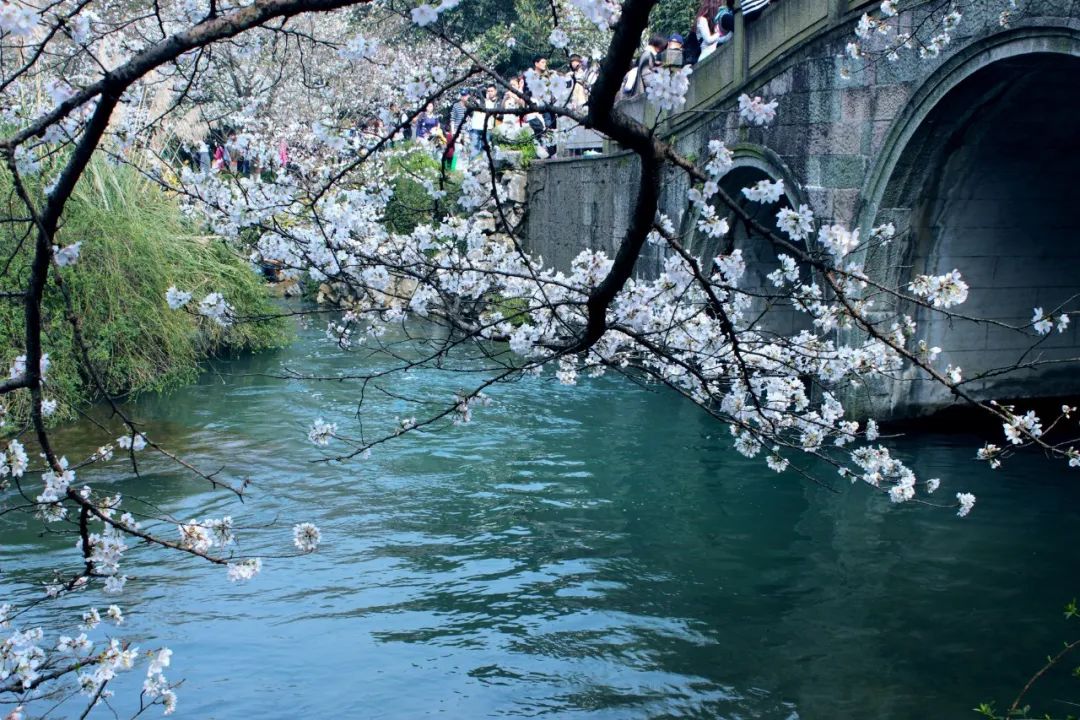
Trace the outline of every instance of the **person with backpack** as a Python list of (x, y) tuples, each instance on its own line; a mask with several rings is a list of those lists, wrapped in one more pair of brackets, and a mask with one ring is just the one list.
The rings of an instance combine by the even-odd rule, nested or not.
[(645, 91), (645, 76), (661, 65), (662, 54), (667, 46), (667, 39), (660, 35), (653, 35), (638, 60), (636, 66), (629, 71), (623, 81), (623, 93), (627, 96), (633, 96)]
[(684, 50), (684, 56), (687, 64), (695, 63), (708, 57), (721, 45), (728, 42), (733, 38), (734, 24), (734, 0), (703, 0), (696, 17), (695, 24)]
[(717, 45), (722, 45), (732, 40), (734, 33), (734, 18), (735, 14), (734, 5), (734, 0), (724, 0), (724, 3), (714, 18), (714, 23), (720, 36)]
[(703, 61), (715, 51), (719, 44), (720, 34), (717, 28), (715, 19), (721, 8), (721, 0), (703, 0), (699, 8), (695, 21), (694, 33), (697, 38), (700, 49), (698, 56), (698, 62)]

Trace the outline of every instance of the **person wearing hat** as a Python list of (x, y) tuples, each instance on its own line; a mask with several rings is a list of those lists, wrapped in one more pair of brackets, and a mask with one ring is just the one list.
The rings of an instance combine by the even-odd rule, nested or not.
[(680, 67), (684, 64), (683, 49), (684, 39), (682, 35), (678, 33), (674, 33), (668, 38), (668, 43), (661, 60), (661, 64), (666, 67)]

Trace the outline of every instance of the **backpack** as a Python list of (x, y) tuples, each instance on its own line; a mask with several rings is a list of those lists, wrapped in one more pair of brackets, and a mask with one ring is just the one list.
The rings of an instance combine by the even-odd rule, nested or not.
[(683, 51), (683, 64), (688, 65), (695, 64), (699, 59), (701, 51), (701, 41), (695, 26), (688, 35), (682, 49)]
[(734, 30), (734, 13), (730, 8), (724, 7), (717, 13), (715, 20), (715, 25), (720, 30), (722, 35), (726, 35)]

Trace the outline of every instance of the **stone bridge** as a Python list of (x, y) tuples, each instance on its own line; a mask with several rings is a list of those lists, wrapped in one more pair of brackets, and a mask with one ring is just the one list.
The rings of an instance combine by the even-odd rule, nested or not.
[[(740, 13), (734, 39), (695, 69), (685, 110), (669, 118), (637, 99), (619, 107), (654, 125), (686, 154), (703, 157), (708, 140), (721, 137), (735, 152), (737, 166), (722, 182), (731, 193), (766, 177), (785, 180), (788, 204), (808, 203), (820, 220), (867, 229), (890, 220), (896, 225), (899, 239), (867, 264), (876, 279), (902, 285), (914, 273), (940, 274), (958, 267), (972, 288), (963, 313), (1013, 324), (1029, 323), (1035, 306), (1051, 311), (1080, 293), (1080, 0), (1029, 0), (1015, 11), (1007, 29), (997, 22), (1005, 0), (973, 0), (946, 50), (931, 60), (909, 52), (897, 62), (868, 64), (844, 79), (839, 70), (859, 16), (877, 6), (854, 0), (779, 0), (754, 22), (744, 24)], [(615, 149), (599, 157), (557, 159), (535, 164), (529, 172), (528, 243), (550, 263), (561, 268), (584, 247), (615, 249), (627, 226), (638, 168), (635, 156)], [(980, 397), (1003, 399), (1080, 395), (1080, 364), (1068, 361), (1080, 353), (1076, 320), (1064, 333), (1051, 333), (1034, 352), (1025, 352), (1036, 337), (983, 323), (927, 317), (917, 317), (930, 342), (945, 349), (940, 364), (954, 363), (969, 377), (993, 368), (1040, 359), (1053, 362), (988, 378), (970, 386)], [(864, 409), (897, 417), (921, 414), (947, 407), (951, 398), (939, 387), (913, 376), (884, 387), (859, 389)], [(744, 92), (779, 100), (777, 121), (769, 128), (743, 128), (738, 121), (737, 97)], [(673, 169), (664, 182), (662, 208), (676, 223), (692, 229), (693, 218), (684, 217), (687, 178)], [(776, 265), (770, 248), (735, 235), (758, 279)], [(936, 1), (900, 15), (909, 27), (943, 4)], [(639, 260), (638, 273), (653, 276), (664, 259), (655, 254)], [(760, 211), (770, 221), (778, 206)]]

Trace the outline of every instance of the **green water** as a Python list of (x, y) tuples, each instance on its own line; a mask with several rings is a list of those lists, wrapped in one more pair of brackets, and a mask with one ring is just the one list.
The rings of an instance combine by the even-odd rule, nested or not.
[[(249, 584), (230, 585), (221, 569), (141, 547), (129, 553), (125, 635), (146, 648), (168, 645), (176, 652), (169, 678), (183, 678), (178, 718), (876, 718), (966, 718), (981, 700), (1008, 701), (1047, 655), (1073, 636), (1059, 609), (1080, 590), (1080, 479), (1037, 457), (1016, 460), (993, 474), (971, 460), (975, 439), (925, 436), (896, 443), (924, 477), (943, 477), (942, 494), (971, 489), (980, 499), (969, 519), (919, 506), (894, 507), (859, 486), (829, 491), (733, 454), (726, 432), (684, 402), (613, 376), (565, 389), (542, 377), (500, 388), (472, 424), (384, 445), (369, 459), (327, 466), (306, 439), (307, 425), (318, 415), (354, 432), (358, 388), (346, 383), (306, 383), (257, 376), (294, 367), (328, 375), (379, 362), (342, 354), (312, 329), (287, 351), (217, 365), (198, 386), (136, 403), (148, 434), (202, 467), (253, 482), (244, 506), (148, 455), (139, 482), (114, 468), (84, 473), (80, 480), (142, 497), (180, 519), (232, 513), (239, 524), (272, 526), (241, 535), (242, 550), (266, 555), (263, 573)], [(7, 601), (31, 598), (47, 567), (78, 567), (69, 538), (39, 538), (7, 516), (0, 525), (0, 594)], [(418, 372), (394, 384), (401, 391), (446, 399), (471, 378)], [(274, 559), (288, 548), (291, 524), (306, 519), (322, 527), (325, 543), (313, 557)], [(365, 426), (418, 413), (402, 401), (370, 394)], [(59, 431), (56, 444), (71, 455), (102, 442), (92, 425)], [(1052, 679), (1040, 695), (1049, 711), (1064, 713), (1070, 686)], [(129, 709), (142, 677), (119, 678), (114, 706)], [(75, 617), (76, 607), (106, 599), (87, 595), (50, 617)]]

